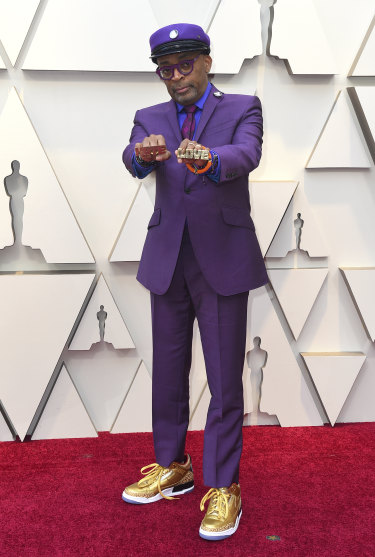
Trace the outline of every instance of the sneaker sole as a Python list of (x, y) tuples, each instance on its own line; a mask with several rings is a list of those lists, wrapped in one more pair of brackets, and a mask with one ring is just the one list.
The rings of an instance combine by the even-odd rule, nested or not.
[[(154, 496), (150, 498), (133, 496), (128, 494), (124, 491), (122, 494), (122, 500), (128, 503), (135, 504), (146, 504), (155, 502), (163, 498), (159, 492)], [(174, 497), (185, 494), (191, 492), (194, 488), (194, 483), (189, 482), (189, 483), (176, 486), (162, 490), (162, 492), (165, 496)]]
[(205, 530), (201, 528), (199, 530), (199, 535), (204, 539), (211, 541), (219, 541), (225, 539), (229, 537), (235, 533), (238, 527), (240, 519), (242, 515), (242, 508), (240, 512), (238, 515), (234, 526), (231, 528), (221, 532), (212, 532)]

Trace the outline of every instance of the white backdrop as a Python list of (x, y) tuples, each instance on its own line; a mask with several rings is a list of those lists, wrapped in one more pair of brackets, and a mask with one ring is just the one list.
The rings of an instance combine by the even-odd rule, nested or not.
[[(9, 248), (10, 227), (9, 198), (0, 187), (0, 246), (0, 278), (16, 277), (15, 273), (48, 274), (95, 272), (97, 276), (89, 292), (81, 292), (81, 309), (74, 310), (63, 347), (60, 341), (50, 364), (50, 380), (39, 381), (39, 405), (27, 433), (39, 438), (93, 435), (94, 430), (135, 431), (150, 429), (149, 395), (152, 353), (148, 292), (135, 280), (138, 261), (108, 260), (119, 237), (128, 247), (137, 246), (144, 231), (134, 228), (135, 215), (124, 221), (135, 207), (146, 220), (153, 189), (152, 179), (141, 185), (143, 201), (133, 202), (140, 185), (124, 169), (120, 156), (128, 141), (135, 110), (168, 99), (165, 87), (153, 72), (155, 67), (148, 61), (148, 35), (159, 26), (183, 20), (202, 24), (212, 37), (214, 63), (213, 83), (225, 93), (258, 94), (263, 104), (265, 131), (263, 157), (259, 168), (252, 173), (250, 187), (259, 235), (275, 236), (265, 261), (270, 269), (285, 269), (285, 275), (274, 273), (279, 284), (256, 293), (250, 308), (248, 350), (253, 348), (253, 337), (259, 336), (268, 355), (258, 420), (251, 420), (252, 405), (250, 369), (244, 365), (246, 423), (279, 423), (283, 425), (319, 425), (327, 421), (375, 421), (375, 351), (358, 307), (374, 307), (374, 291), (363, 269), (375, 267), (374, 139), (375, 77), (372, 25), (374, 14), (373, 0), (277, 0), (237, 0), (190, 1), (188, 11), (183, 0), (144, 0), (141, 25), (129, 0), (41, 0), (40, 4), (24, 0), (0, 0), (0, 109), (4, 115), (9, 91), (15, 86), (21, 99), (17, 110), (26, 112), (36, 133), (30, 140), (30, 153), (39, 141), (44, 151), (44, 165), (54, 172), (54, 188), (60, 187), (68, 203), (61, 202), (61, 211), (70, 212), (78, 224), (80, 243), (86, 241), (96, 263), (75, 254), (78, 241), (60, 229), (73, 253), (64, 259), (46, 259), (24, 246)], [(20, 432), (11, 418), (30, 395), (23, 387), (21, 374), (38, 373), (38, 358), (53, 344), (54, 328), (38, 337), (38, 350), (26, 351), (28, 340), (19, 335), (18, 321), (26, 314), (38, 331), (38, 321), (17, 305), (17, 289), (7, 285), (8, 302), (0, 324), (1, 344), (17, 336), (19, 376), (18, 396), (6, 402), (0, 390), (0, 440), (9, 440), (15, 433), (24, 438), (25, 424)], [(79, 334), (85, 336), (86, 308), (101, 273), (106, 282), (106, 299), (112, 299), (107, 318), (108, 329), (113, 311), (120, 328), (126, 327), (135, 346), (116, 349), (105, 337), (86, 350), (67, 349), (81, 321)], [(192, 428), (203, 428), (208, 397), (198, 331), (195, 338), (191, 396)], [(24, 170), (30, 184), (25, 199), (25, 239), (34, 226), (35, 238), (56, 206), (32, 202), (33, 172)], [(10, 157), (23, 162), (24, 141), (17, 151), (17, 134), (24, 139), (22, 124), (18, 130), (8, 117), (0, 130), (2, 142), (11, 137), (16, 146)], [(329, 269), (320, 287), (306, 279), (296, 280), (296, 273), (287, 269), (318, 268)], [(350, 285), (339, 268), (357, 268), (357, 287), (362, 300), (353, 301)], [(1, 351), (0, 387), (13, 372), (11, 351)], [(53, 325), (66, 303), (65, 290), (48, 307)], [(294, 251), (294, 221), (299, 211), (303, 222), (300, 251)], [(304, 325), (295, 339), (291, 326), (296, 318), (289, 312), (302, 312)], [(41, 244), (53, 242), (52, 228), (43, 231)], [(319, 157), (318, 166), (305, 168), (312, 152)], [(70, 407), (77, 422), (60, 420)], [(11, 173), (9, 159), (2, 164), (3, 179)], [(326, 380), (314, 383), (312, 376), (320, 377), (326, 368)], [(339, 92), (346, 106), (334, 105)], [(335, 409), (334, 420), (329, 413), (332, 395)], [(365, 53), (357, 72), (351, 67)], [(357, 97), (344, 89), (359, 87)], [(293, 184), (285, 195), (284, 183)], [(91, 306), (92, 320), (100, 326)], [(313, 360), (315, 369), (309, 373), (308, 366)], [(137, 407), (134, 399), (144, 392)]]

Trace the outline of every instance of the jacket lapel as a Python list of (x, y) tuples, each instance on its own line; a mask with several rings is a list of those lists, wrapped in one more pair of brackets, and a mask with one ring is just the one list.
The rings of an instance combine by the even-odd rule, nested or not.
[(195, 139), (199, 143), (199, 138), (217, 105), (222, 101), (223, 95), (219, 96), (215, 96), (214, 92), (218, 91), (216, 87), (212, 85), (210, 93), (204, 104), (203, 110), (199, 122)]

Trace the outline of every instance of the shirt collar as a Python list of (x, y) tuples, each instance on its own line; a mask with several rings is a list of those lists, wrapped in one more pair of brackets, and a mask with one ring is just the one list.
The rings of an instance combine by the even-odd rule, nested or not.
[[(209, 81), (208, 84), (204, 93), (200, 99), (194, 103), (200, 110), (202, 110), (205, 102), (209, 94), (212, 87), (212, 85)], [(182, 105), (176, 102), (176, 104), (178, 112), (180, 112), (184, 109), (184, 105)]]

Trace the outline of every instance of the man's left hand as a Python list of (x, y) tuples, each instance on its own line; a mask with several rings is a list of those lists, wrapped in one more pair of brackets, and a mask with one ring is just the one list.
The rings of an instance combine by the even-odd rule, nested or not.
[[(185, 138), (181, 143), (179, 147), (183, 154), (186, 152), (186, 149), (197, 150), (205, 150), (211, 152), (209, 148), (203, 146), (197, 142)], [(175, 153), (178, 163), (191, 163), (193, 162), (195, 166), (199, 167), (203, 167), (207, 165), (207, 160), (201, 159), (194, 159), (178, 158), (178, 152), (176, 149)]]

